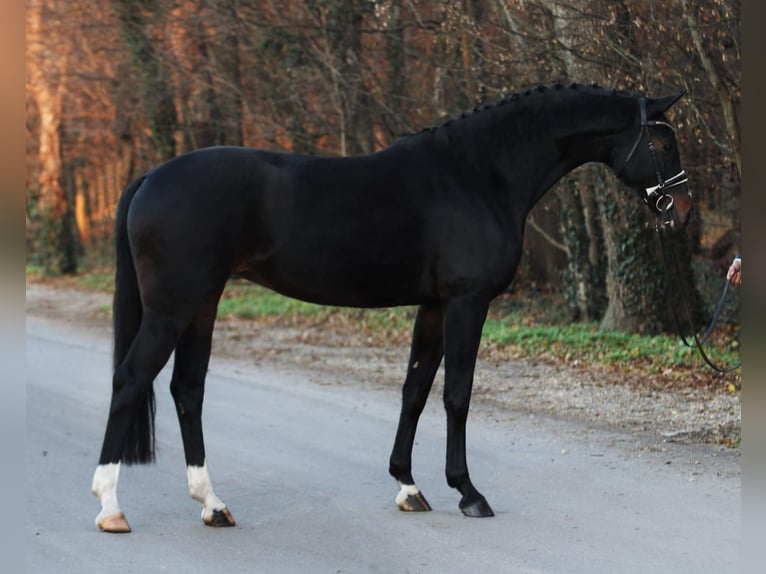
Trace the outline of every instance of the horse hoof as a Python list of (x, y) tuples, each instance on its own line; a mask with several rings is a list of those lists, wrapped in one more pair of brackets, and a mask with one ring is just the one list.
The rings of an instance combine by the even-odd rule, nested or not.
[(459, 505), (462, 512), (466, 517), (490, 517), (494, 516), (494, 513), (484, 497), (478, 494), (478, 497), (466, 502), (464, 498)]
[(413, 484), (406, 484), (400, 483), (400, 490), (396, 497), (395, 501), (400, 510), (410, 512), (417, 512), (430, 511), (431, 507), (419, 489)]
[(121, 512), (99, 519), (97, 522), (97, 526), (101, 531), (115, 533), (128, 533), (132, 531), (123, 513)]
[(228, 527), (235, 526), (235, 521), (228, 509), (224, 507), (223, 509), (218, 510), (214, 510), (210, 516), (204, 519), (204, 523), (209, 526), (216, 527)]
[(397, 500), (397, 504), (400, 510), (410, 512), (417, 512), (432, 511), (431, 507), (421, 492), (414, 494), (410, 494), (401, 499)]

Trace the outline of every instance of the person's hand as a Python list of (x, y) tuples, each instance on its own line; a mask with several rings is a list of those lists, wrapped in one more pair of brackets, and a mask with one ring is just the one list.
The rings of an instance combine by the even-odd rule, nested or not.
[(728, 270), (727, 275), (727, 280), (730, 280), (733, 284), (737, 285), (741, 285), (741, 259), (738, 255), (737, 257), (735, 257)]

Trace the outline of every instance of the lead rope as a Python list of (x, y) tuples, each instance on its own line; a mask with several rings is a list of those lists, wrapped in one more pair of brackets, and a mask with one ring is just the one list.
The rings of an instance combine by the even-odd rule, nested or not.
[(717, 323), (724, 306), (725, 302), (731, 282), (731, 279), (727, 279), (725, 283), (723, 291), (715, 310), (708, 329), (700, 340), (702, 344), (706, 343), (713, 331)]
[[(686, 347), (696, 348), (707, 365), (718, 373), (723, 374), (731, 372), (741, 367), (741, 361), (729, 367), (722, 367), (714, 363), (706, 354), (703, 346), (711, 334), (720, 315), (731, 282), (728, 278), (722, 294), (712, 320), (706, 332), (701, 340), (697, 337), (691, 317), (691, 313), (688, 306), (679, 303), (678, 308), (684, 307), (687, 322), (691, 332), (693, 343), (689, 342), (681, 329), (676, 312), (670, 311), (678, 334)], [(657, 230), (660, 243), (660, 252), (666, 277), (669, 281), (671, 276), (667, 257), (665, 252), (667, 248), (662, 238), (667, 234), (667, 226), (658, 226)], [(672, 256), (677, 278), (682, 277), (675, 243), (673, 243)], [(664, 212), (665, 216), (665, 224), (669, 223), (671, 216), (669, 209)], [(667, 289), (670, 290), (668, 281)]]

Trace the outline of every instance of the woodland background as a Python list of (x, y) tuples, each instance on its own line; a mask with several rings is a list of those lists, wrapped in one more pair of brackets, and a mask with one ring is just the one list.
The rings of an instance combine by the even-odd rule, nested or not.
[[(27, 210), (27, 261), (53, 275), (112, 265), (112, 229), (116, 202), (126, 183), (146, 170), (189, 149), (222, 144), (338, 155), (370, 153), (405, 135), (512, 92), (543, 83), (593, 83), (659, 97), (686, 89), (687, 93), (671, 112), (697, 208), (683, 243), (684, 264), (699, 314), (704, 315), (704, 294), (712, 278), (720, 279), (739, 245), (741, 52), (739, 0), (470, 0), (443, 2), (416, 0), (198, 0), (27, 0)], [(667, 287), (661, 267), (650, 213), (602, 166), (587, 164), (562, 180), (531, 213), (525, 239), (525, 256), (513, 289), (558, 291), (564, 294), (573, 320), (599, 321), (603, 327), (640, 332), (670, 331), (663, 305)]]

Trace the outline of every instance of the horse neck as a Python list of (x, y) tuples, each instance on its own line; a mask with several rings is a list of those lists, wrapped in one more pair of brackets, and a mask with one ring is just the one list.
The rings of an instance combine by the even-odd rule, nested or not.
[(562, 177), (584, 163), (593, 162), (610, 163), (615, 137), (632, 128), (637, 113), (635, 99), (608, 93), (592, 93), (585, 91), (563, 90), (525, 96), (477, 113), (455, 131), (454, 141), (469, 162), (487, 167), (496, 183), (494, 192), (513, 196), (507, 200), (515, 206), (524, 205), (529, 209)]

